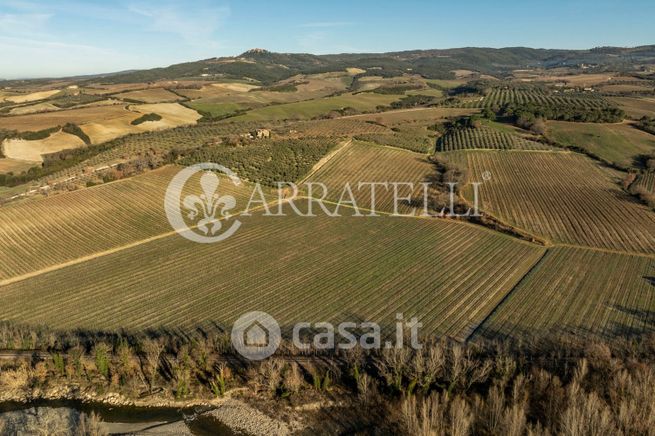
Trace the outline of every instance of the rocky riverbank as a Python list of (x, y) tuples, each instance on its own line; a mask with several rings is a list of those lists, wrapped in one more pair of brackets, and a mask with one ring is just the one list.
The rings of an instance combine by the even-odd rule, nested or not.
[[(95, 410), (102, 419), (101, 428), (108, 432), (144, 434), (204, 434), (208, 432), (223, 435), (237, 434), (258, 435), (285, 435), (303, 429), (298, 420), (290, 424), (266, 415), (238, 397), (241, 390), (236, 389), (227, 393), (224, 397), (213, 399), (194, 399), (178, 401), (154, 395), (144, 399), (131, 399), (112, 392), (102, 393), (81, 390), (73, 385), (40, 389), (13, 391), (9, 390), (0, 392), (0, 412), (3, 405), (11, 409), (0, 413), (0, 427), (11, 432), (24, 432), (35, 426), (41, 426), (46, 422), (56, 427), (76, 428), (82, 420), (81, 415)], [(103, 416), (107, 410), (111, 410), (110, 419)], [(205, 431), (197, 433), (192, 430), (199, 427)], [(140, 414), (148, 418), (139, 421)]]

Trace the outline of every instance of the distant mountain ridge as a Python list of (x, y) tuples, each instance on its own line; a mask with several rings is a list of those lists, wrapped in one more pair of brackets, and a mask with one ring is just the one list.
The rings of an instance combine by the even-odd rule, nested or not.
[(486, 74), (502, 76), (516, 69), (541, 67), (546, 68), (579, 66), (583, 64), (595, 66), (599, 69), (629, 71), (645, 65), (655, 64), (655, 45), (645, 45), (631, 48), (613, 47), (599, 47), (585, 50), (537, 49), (524, 47), (488, 48), (469, 47), (446, 49), (415, 50), (384, 53), (351, 53), (320, 55), (304, 53), (278, 53), (259, 48), (249, 50), (237, 56), (214, 58), (177, 64), (166, 67), (91, 76), (95, 79), (101, 77), (104, 81), (116, 83), (137, 82), (212, 76), (231, 78), (247, 78), (268, 84), (299, 74), (308, 74), (342, 70), (351, 67), (367, 70), (367, 74), (391, 76), (409, 72), (419, 74), (427, 78), (442, 79), (453, 78), (452, 70), (471, 70)]

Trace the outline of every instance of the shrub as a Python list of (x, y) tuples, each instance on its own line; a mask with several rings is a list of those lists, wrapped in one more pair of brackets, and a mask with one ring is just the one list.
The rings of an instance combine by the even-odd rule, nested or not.
[(91, 144), (91, 140), (83, 131), (80, 127), (75, 124), (71, 123), (67, 123), (62, 127), (62, 131), (79, 137), (85, 144), (89, 145)]
[(49, 128), (38, 131), (32, 131), (20, 132), (16, 134), (16, 137), (26, 140), (40, 140), (48, 138), (51, 134), (60, 130), (59, 126)]
[(137, 125), (141, 124), (145, 122), (154, 121), (158, 121), (162, 119), (163, 118), (159, 115), (155, 113), (148, 113), (136, 119), (131, 122), (132, 125)]

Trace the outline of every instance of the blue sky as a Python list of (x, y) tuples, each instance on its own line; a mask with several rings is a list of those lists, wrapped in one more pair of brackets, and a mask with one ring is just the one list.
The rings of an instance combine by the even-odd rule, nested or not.
[(181, 1), (123, 0), (119, 1), (35, 0), (0, 0), (0, 78), (51, 77), (163, 66), (185, 61), (238, 54), (254, 46), (282, 52), (338, 53), (343, 52), (379, 52), (400, 50), (473, 46), (496, 47), (519, 46), (554, 48), (588, 48), (601, 45), (631, 46), (655, 43), (655, 2), (650, 1), (530, 1), (373, 1), (341, 0), (319, 1)]

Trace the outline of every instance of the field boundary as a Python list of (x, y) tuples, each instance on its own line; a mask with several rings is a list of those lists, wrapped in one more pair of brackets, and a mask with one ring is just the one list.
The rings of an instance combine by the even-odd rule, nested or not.
[(655, 258), (655, 253), (648, 253), (627, 251), (608, 249), (600, 247), (593, 247), (573, 244), (561, 243), (554, 243), (548, 248), (553, 248), (557, 247), (577, 249), (582, 249), (610, 254), (625, 255), (635, 256), (649, 258)]
[(512, 294), (531, 274), (535, 269), (539, 265), (542, 263), (549, 253), (551, 249), (546, 248), (541, 256), (529, 269), (503, 297), (493, 309), (486, 315), (463, 341), (464, 343), (468, 343), (475, 335), (480, 329), (492, 316), (509, 298)]
[(338, 154), (344, 149), (351, 145), (354, 139), (350, 138), (340, 144), (333, 150), (325, 156), (318, 161), (312, 168), (297, 184), (301, 184), (305, 182), (325, 165), (329, 162)]

